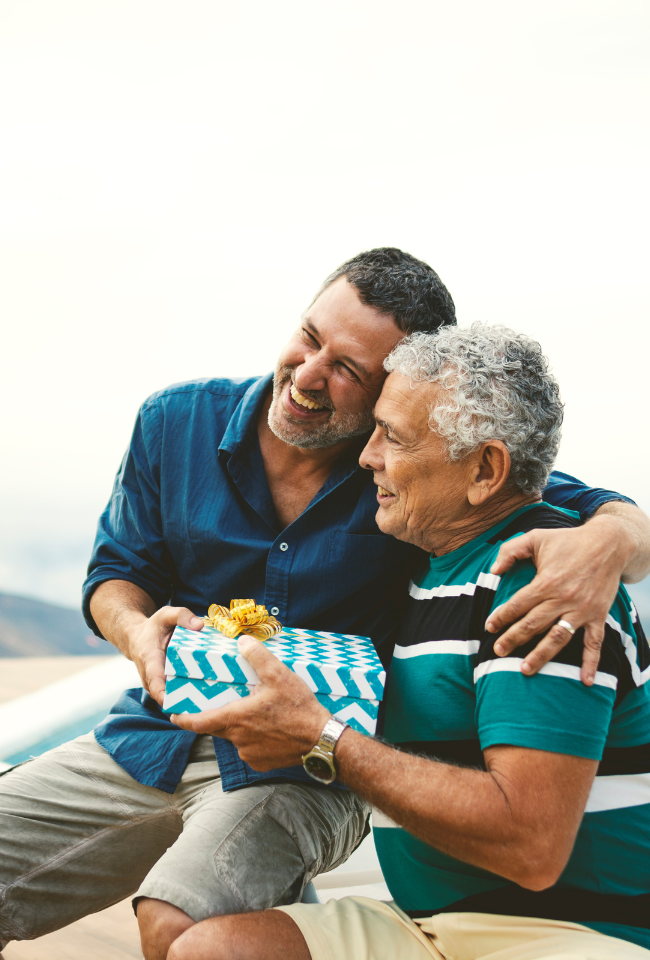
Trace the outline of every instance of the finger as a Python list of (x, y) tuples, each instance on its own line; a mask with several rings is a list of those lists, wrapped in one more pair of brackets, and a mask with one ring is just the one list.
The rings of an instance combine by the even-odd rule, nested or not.
[(164, 673), (165, 655), (162, 650), (151, 650), (143, 663), (138, 663), (138, 667), (144, 687), (153, 699), (161, 705), (163, 703), (165, 688), (165, 677)]
[(155, 677), (150, 680), (148, 686), (148, 691), (151, 697), (161, 706), (163, 705), (165, 690), (165, 679), (163, 675), (162, 677)]
[[(515, 593), (506, 601), (492, 611), (485, 622), (485, 629), (490, 633), (497, 633), (502, 630), (522, 619), (543, 603), (550, 603), (555, 602), (549, 598), (548, 584), (538, 573), (536, 577)], [(539, 628), (542, 629), (554, 622), (560, 614), (554, 617)], [(567, 604), (565, 599), (564, 608), (566, 609)]]
[[(522, 672), (530, 676), (536, 674), (543, 666), (554, 658), (560, 650), (564, 648), (572, 639), (573, 633), (560, 623), (556, 623), (525, 659), (522, 664)], [(579, 621), (577, 612), (570, 612), (562, 617), (572, 625)]]
[(502, 656), (507, 655), (520, 646), (549, 629), (563, 614), (565, 609), (557, 599), (535, 605), (510, 627), (496, 640), (494, 648), (497, 655)]
[(230, 704), (223, 707), (192, 714), (187, 713), (181, 714), (174, 714), (170, 716), (171, 721), (182, 729), (192, 731), (198, 734), (212, 734), (220, 737), (227, 729), (231, 718)]
[(602, 646), (604, 638), (605, 626), (604, 622), (593, 622), (585, 625), (584, 642), (584, 648), (581, 672), (581, 680), (586, 686), (591, 686), (594, 682), (600, 660)]
[(248, 635), (241, 635), (238, 639), (238, 647), (239, 651), (257, 673), (261, 680), (268, 681), (288, 670), (266, 646), (258, 640)]
[(490, 569), (491, 574), (501, 575), (511, 568), (516, 561), (531, 558), (534, 553), (534, 537), (535, 531), (531, 531), (508, 541), (502, 545)]
[(177, 625), (196, 631), (202, 630), (205, 624), (202, 618), (198, 617), (186, 607), (174, 607), (168, 606), (162, 608), (154, 615), (160, 624), (165, 627), (172, 628)]

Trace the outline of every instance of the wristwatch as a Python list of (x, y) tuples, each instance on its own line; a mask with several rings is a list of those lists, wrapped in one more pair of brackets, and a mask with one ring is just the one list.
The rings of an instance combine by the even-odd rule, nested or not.
[(343, 732), (349, 725), (334, 718), (330, 718), (325, 725), (317, 743), (309, 752), (302, 756), (302, 760), (305, 771), (314, 779), (323, 784), (330, 784), (336, 779), (337, 771), (334, 759), (334, 749)]

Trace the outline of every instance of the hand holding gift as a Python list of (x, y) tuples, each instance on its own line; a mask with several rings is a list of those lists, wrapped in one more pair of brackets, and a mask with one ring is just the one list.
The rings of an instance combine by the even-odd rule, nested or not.
[[(254, 692), (259, 696), (261, 679), (256, 670), (257, 662), (284, 666), (282, 673), (291, 673), (302, 679), (299, 689), (305, 686), (328, 712), (363, 733), (375, 733), (379, 702), (383, 696), (385, 673), (369, 638), (293, 628), (284, 628), (261, 607), (250, 601), (231, 601), (230, 610), (212, 605), (204, 628), (199, 634), (179, 627), (175, 630), (168, 647), (165, 668), (166, 686), (163, 710), (175, 714), (211, 711), (232, 702), (247, 698)], [(265, 628), (275, 632), (265, 643), (266, 652), (254, 665), (238, 644), (236, 636), (243, 631), (247, 634)]]
[(237, 643), (239, 653), (253, 669), (259, 680), (252, 690), (253, 695), (229, 703), (222, 707), (193, 714), (172, 715), (171, 720), (182, 728), (197, 733), (224, 737), (234, 744), (241, 758), (256, 770), (262, 771), (300, 764), (302, 755), (312, 748), (331, 714), (321, 705), (305, 683), (261, 643), (249, 636), (241, 636)]

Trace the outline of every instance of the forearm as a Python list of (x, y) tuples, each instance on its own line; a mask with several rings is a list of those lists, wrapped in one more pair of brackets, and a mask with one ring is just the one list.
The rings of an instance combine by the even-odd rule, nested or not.
[(156, 605), (150, 596), (138, 586), (128, 581), (118, 580), (110, 580), (100, 584), (94, 592), (90, 602), (90, 611), (103, 636), (128, 658), (133, 660), (133, 652), (131, 648), (131, 630), (140, 625), (155, 613)]
[(540, 859), (546, 859), (546, 852), (538, 843), (532, 825), (514, 815), (507, 791), (507, 782), (497, 773), (459, 767), (411, 755), (392, 748), (348, 729), (337, 745), (336, 755), (340, 779), (400, 826), (443, 853), (498, 874), (525, 886), (536, 888), (555, 881), (548, 876)]
[(620, 561), (624, 564), (621, 576), (622, 581), (626, 583), (637, 583), (650, 574), (650, 518), (637, 507), (626, 503), (613, 501), (605, 504), (598, 509), (592, 519), (588, 521), (588, 525), (596, 525), (611, 526), (615, 521), (617, 533), (616, 544), (612, 543), (608, 549), (620, 551)]

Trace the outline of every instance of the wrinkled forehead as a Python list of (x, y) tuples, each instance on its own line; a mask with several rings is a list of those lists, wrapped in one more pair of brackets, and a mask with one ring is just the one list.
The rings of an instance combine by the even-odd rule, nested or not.
[(429, 423), (431, 411), (443, 400), (445, 391), (439, 383), (424, 381), (415, 381), (397, 372), (391, 372), (386, 378), (374, 410), (375, 421), (388, 427), (395, 433), (405, 438), (424, 437), (433, 433)]

